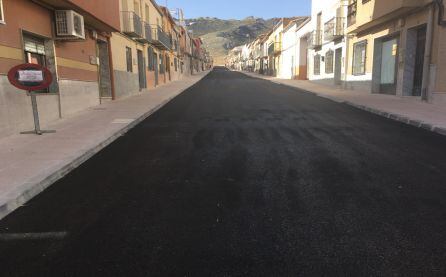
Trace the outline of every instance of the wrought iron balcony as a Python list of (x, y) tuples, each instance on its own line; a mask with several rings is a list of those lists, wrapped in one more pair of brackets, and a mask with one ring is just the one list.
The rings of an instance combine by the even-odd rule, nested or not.
[(140, 38), (143, 37), (143, 25), (141, 19), (135, 12), (129, 11), (122, 11), (121, 13), (123, 21), (122, 31), (128, 35), (132, 37)]
[(308, 37), (308, 48), (312, 49), (317, 48), (322, 46), (322, 31), (320, 30), (314, 30)]
[(324, 39), (327, 41), (332, 41), (340, 38), (344, 36), (345, 24), (345, 18), (343, 17), (336, 17), (325, 23), (324, 30)]
[(171, 36), (164, 32), (160, 26), (152, 28), (152, 44), (164, 50), (171, 50), (172, 48), (172, 43)]
[(152, 31), (151, 26), (150, 24), (146, 22), (142, 22), (143, 30), (142, 36), (135, 39), (143, 43), (151, 43), (152, 41)]

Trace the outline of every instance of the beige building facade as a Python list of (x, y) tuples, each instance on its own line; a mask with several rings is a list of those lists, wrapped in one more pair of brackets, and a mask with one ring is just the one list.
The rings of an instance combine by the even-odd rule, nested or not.
[(446, 102), (446, 82), (440, 77), (446, 74), (445, 58), (446, 46), (446, 30), (441, 16), (444, 11), (444, 6), (437, 4), (442, 1), (430, 1), (424, 0), (412, 1), (394, 0), (396, 1), (372, 0), (368, 1), (350, 1), (347, 20), (349, 37), (348, 44), (349, 62), (347, 72), (347, 85), (353, 88), (365, 90), (375, 93), (396, 95), (404, 97), (414, 97), (431, 102)]
[(171, 48), (171, 43), (170, 39), (164, 30), (163, 24), (164, 16), (161, 8), (153, 0), (120, 0), (120, 20), (121, 32), (113, 33), (111, 41), (114, 65), (114, 75), (116, 87), (116, 97), (119, 98), (135, 95), (169, 81), (166, 76), (165, 52)]

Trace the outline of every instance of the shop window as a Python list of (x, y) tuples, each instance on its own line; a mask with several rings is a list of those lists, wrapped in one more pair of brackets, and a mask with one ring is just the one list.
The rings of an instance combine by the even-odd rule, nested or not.
[(314, 56), (314, 75), (320, 75), (321, 58), (322, 57), (318, 54)]
[(130, 47), (126, 47), (126, 60), (127, 68), (127, 72), (133, 72), (133, 66), (132, 49)]
[(352, 71), (353, 75), (363, 75), (365, 74), (366, 66), (366, 52), (367, 42), (365, 41), (360, 41), (362, 42), (355, 43), (353, 47), (353, 66)]
[(326, 53), (325, 58), (325, 73), (328, 74), (332, 74), (334, 71), (334, 52), (331, 50), (330, 50)]
[(3, 0), (0, 0), (0, 23), (5, 23), (4, 15), (3, 4)]

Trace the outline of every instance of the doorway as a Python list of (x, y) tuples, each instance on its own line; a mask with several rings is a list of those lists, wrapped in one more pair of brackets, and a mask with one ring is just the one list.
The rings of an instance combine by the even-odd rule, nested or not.
[(299, 48), (300, 52), (299, 61), (299, 80), (307, 80), (308, 78), (308, 46), (307, 37), (302, 37), (300, 40)]
[(111, 80), (110, 71), (110, 64), (108, 46), (107, 42), (98, 39), (97, 43), (98, 47), (99, 61), (99, 81), (100, 97), (103, 98), (112, 98)]
[(425, 50), (426, 40), (426, 26), (423, 27), (416, 30), (416, 51), (415, 55), (414, 76), (413, 85), (412, 96), (421, 96), (422, 94), (423, 71), (424, 63)]
[(396, 94), (397, 78), (397, 70), (398, 62), (397, 62), (399, 47), (399, 39), (396, 37), (384, 38), (381, 43), (380, 74), (380, 80), (379, 84), (380, 88), (380, 93), (387, 94)]
[(145, 62), (144, 58), (143, 53), (141, 50), (137, 50), (138, 69), (139, 83), (139, 87), (140, 91), (145, 88), (147, 88), (146, 82), (145, 67)]
[(154, 70), (155, 72), (155, 86), (158, 86), (159, 84), (159, 67), (158, 54), (154, 52), (153, 53)]
[(167, 54), (166, 56), (166, 71), (168, 75), (168, 80), (171, 81), (171, 69), (170, 58)]
[(334, 80), (336, 85), (340, 85), (341, 84), (342, 66), (342, 48), (339, 48), (335, 50), (335, 57)]

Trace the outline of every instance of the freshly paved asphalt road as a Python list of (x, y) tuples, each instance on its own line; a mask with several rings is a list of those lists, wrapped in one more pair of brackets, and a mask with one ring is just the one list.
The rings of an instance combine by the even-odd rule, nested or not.
[(0, 222), (0, 276), (276, 276), (446, 276), (446, 138), (290, 88), (217, 68), (210, 75), (23, 207)]

